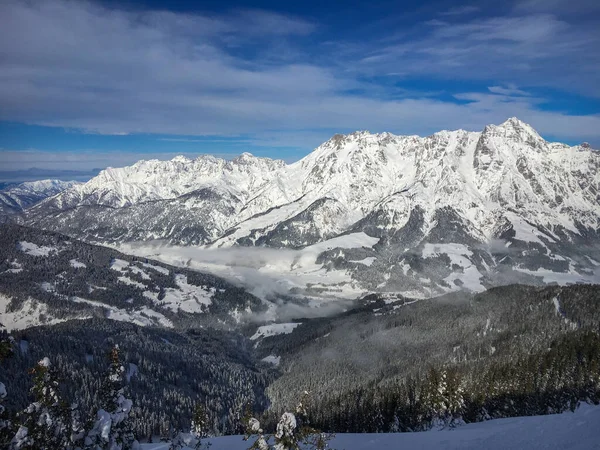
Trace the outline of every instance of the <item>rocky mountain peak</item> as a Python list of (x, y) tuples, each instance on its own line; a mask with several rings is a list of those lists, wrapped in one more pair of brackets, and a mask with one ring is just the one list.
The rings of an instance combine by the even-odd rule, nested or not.
[(171, 161), (175, 163), (188, 164), (192, 162), (192, 160), (183, 155), (178, 155), (171, 159)]
[[(372, 270), (361, 282), (373, 289), (407, 289), (407, 285), (423, 294), (453, 289), (459, 285), (475, 290), (505, 280), (504, 265), (535, 280), (554, 277), (543, 271), (559, 271), (561, 276), (589, 280), (600, 268), (600, 156), (586, 148), (547, 143), (531, 126), (513, 117), (501, 124), (487, 126), (482, 132), (442, 131), (426, 137), (377, 134), (361, 131), (332, 137), (300, 161), (290, 164), (245, 153), (230, 161), (204, 156), (193, 161), (145, 161), (123, 169), (108, 169), (88, 183), (74, 187), (28, 211), (27, 223), (79, 236), (94, 236), (101, 241), (164, 239), (183, 245), (304, 247), (358, 233), (360, 242), (382, 241), (371, 249), (332, 253), (330, 264), (359, 279), (359, 272)], [(578, 255), (578, 242), (590, 241), (587, 260)], [(91, 214), (88, 205), (112, 206)], [(369, 270), (350, 261), (368, 261)], [(421, 260), (430, 261), (420, 268)]]
[(538, 148), (540, 143), (545, 143), (545, 141), (537, 132), (533, 127), (515, 117), (511, 117), (503, 123), (499, 125), (490, 125), (486, 126), (483, 132), (483, 135), (520, 142), (525, 142)]

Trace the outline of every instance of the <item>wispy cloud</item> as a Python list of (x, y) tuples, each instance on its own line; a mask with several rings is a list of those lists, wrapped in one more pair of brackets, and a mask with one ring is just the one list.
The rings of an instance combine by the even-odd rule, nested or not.
[(250, 142), (250, 139), (242, 139), (238, 138), (232, 139), (227, 139), (209, 138), (203, 139), (181, 138), (160, 138), (160, 141), (173, 142), (199, 143), (212, 142), (225, 142), (233, 144), (242, 144)]
[(510, 84), (506, 86), (492, 86), (488, 87), (489, 91), (496, 94), (512, 96), (529, 96), (530, 94), (524, 90), (518, 89), (516, 85)]
[(481, 8), (475, 5), (464, 5), (460, 6), (454, 7), (440, 13), (440, 15), (445, 16), (459, 16), (471, 14), (478, 12)]
[[(120, 167), (130, 165), (140, 160), (156, 159), (163, 160), (168, 160), (180, 155), (195, 158), (201, 155), (200, 153), (186, 152), (159, 152), (155, 153), (120, 151), (98, 151), (93, 149), (70, 152), (43, 151), (32, 149), (33, 150), (22, 151), (0, 150), (0, 165), (3, 171), (18, 171), (33, 167), (50, 171), (58, 171), (66, 169), (88, 171), (94, 169), (102, 169), (108, 167)], [(237, 155), (236, 153), (222, 153), (212, 155), (226, 159), (231, 159)]]
[(578, 15), (587, 14), (600, 11), (600, 3), (595, 0), (519, 0), (515, 2), (514, 7), (515, 11), (520, 12), (539, 12), (539, 11), (565, 14), (570, 15)]
[[(517, 86), (546, 86), (600, 98), (596, 74), (600, 72), (600, 37), (591, 23), (577, 24), (548, 13), (531, 10), (498, 16), (478, 16), (472, 7), (446, 11), (445, 19), (402, 34), (389, 33), (369, 42), (332, 41), (315, 45), (324, 26), (304, 19), (266, 11), (240, 10), (217, 16), (152, 11), (140, 12), (109, 9), (97, 3), (62, 0), (27, 2), (7, 0), (0, 2), (0, 119), (43, 125), (75, 128), (104, 134), (139, 133), (183, 135), (186, 140), (248, 136), (249, 141), (312, 148), (333, 131), (367, 130), (426, 134), (442, 128), (482, 129), (486, 123), (498, 123), (515, 114), (542, 132), (564, 139), (584, 139), (600, 143), (600, 116), (566, 114), (541, 110), (539, 98), (524, 95)], [(465, 87), (461, 101), (446, 94), (438, 97), (398, 90), (404, 79), (477, 80), (483, 87), (481, 93)], [(399, 83), (369, 81), (387, 74)]]

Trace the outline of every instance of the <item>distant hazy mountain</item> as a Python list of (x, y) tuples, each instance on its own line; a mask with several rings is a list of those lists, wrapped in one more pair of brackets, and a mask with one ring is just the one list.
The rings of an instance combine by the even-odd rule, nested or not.
[[(180, 156), (170, 161), (142, 161), (122, 169), (107, 169), (85, 184), (77, 185), (28, 209), (24, 221), (28, 224), (96, 242), (118, 242), (163, 239), (178, 245), (206, 245), (212, 248), (239, 246), (260, 246), (280, 248), (301, 248), (336, 238), (330, 246), (325, 245), (317, 261), (324, 269), (341, 271), (367, 291), (399, 291), (410, 295), (429, 296), (458, 289), (480, 291), (492, 285), (520, 282), (533, 283), (599, 281), (600, 256), (600, 154), (585, 145), (571, 147), (545, 141), (533, 128), (513, 117), (499, 126), (489, 125), (482, 132), (444, 131), (425, 137), (360, 132), (335, 136), (294, 165), (244, 154), (230, 162), (205, 155), (193, 161)], [(352, 248), (343, 239), (368, 235), (370, 244)]]
[(2, 216), (18, 213), (31, 206), (47, 198), (57, 194), (67, 189), (74, 187), (82, 183), (74, 181), (48, 180), (39, 180), (13, 185), (8, 185), (0, 191), (0, 220), (2, 220)]
[(7, 170), (0, 170), (0, 185), (11, 184), (17, 184), (28, 181), (33, 181), (45, 179), (60, 180), (66, 181), (73, 180), (79, 180), (86, 181), (95, 176), (102, 170), (100, 169), (94, 168), (90, 170), (48, 169), (32, 167), (27, 169)]

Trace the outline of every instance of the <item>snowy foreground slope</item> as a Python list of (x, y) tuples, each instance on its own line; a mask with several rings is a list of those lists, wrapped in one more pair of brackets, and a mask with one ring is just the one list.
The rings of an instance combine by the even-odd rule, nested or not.
[[(423, 450), (427, 449), (438, 450), (521, 450), (554, 450), (583, 450), (600, 449), (600, 406), (582, 404), (575, 413), (569, 412), (553, 415), (499, 419), (465, 425), (456, 429), (413, 433), (356, 434), (338, 434), (330, 444), (331, 449), (344, 450), (374, 450), (397, 449)], [(239, 435), (209, 439), (211, 450), (245, 450), (250, 446), (249, 442), (244, 442)], [(142, 450), (168, 450), (169, 444), (142, 444)]]

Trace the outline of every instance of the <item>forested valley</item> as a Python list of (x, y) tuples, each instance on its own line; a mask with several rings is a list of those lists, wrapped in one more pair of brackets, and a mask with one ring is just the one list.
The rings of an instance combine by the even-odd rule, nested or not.
[[(457, 426), (462, 423), (505, 417), (556, 413), (576, 408), (579, 402), (600, 402), (599, 287), (588, 285), (537, 288), (516, 285), (497, 288), (475, 295), (459, 293), (428, 300), (367, 296), (349, 311), (329, 318), (299, 320), (294, 332), (250, 341), (243, 333), (207, 328), (163, 329), (101, 319), (75, 320), (11, 333), (11, 355), (1, 363), (0, 378), (6, 386), (4, 419), (18, 424), (32, 399), (32, 376), (27, 372), (47, 356), (58, 378), (58, 389), (66, 404), (77, 404), (82, 424), (93, 424), (95, 411), (101, 406), (107, 352), (116, 344), (120, 348), (124, 370), (124, 385), (133, 403), (129, 417), (132, 434), (142, 441), (173, 438), (180, 430), (189, 430), (198, 404), (206, 412), (205, 434), (215, 435), (244, 433), (244, 411), (249, 409), (259, 418), (265, 430), (274, 430), (280, 415), (294, 406), (306, 391), (310, 394), (305, 406), (312, 426), (326, 432), (404, 432)], [(279, 367), (262, 361), (268, 355), (281, 357)]]

